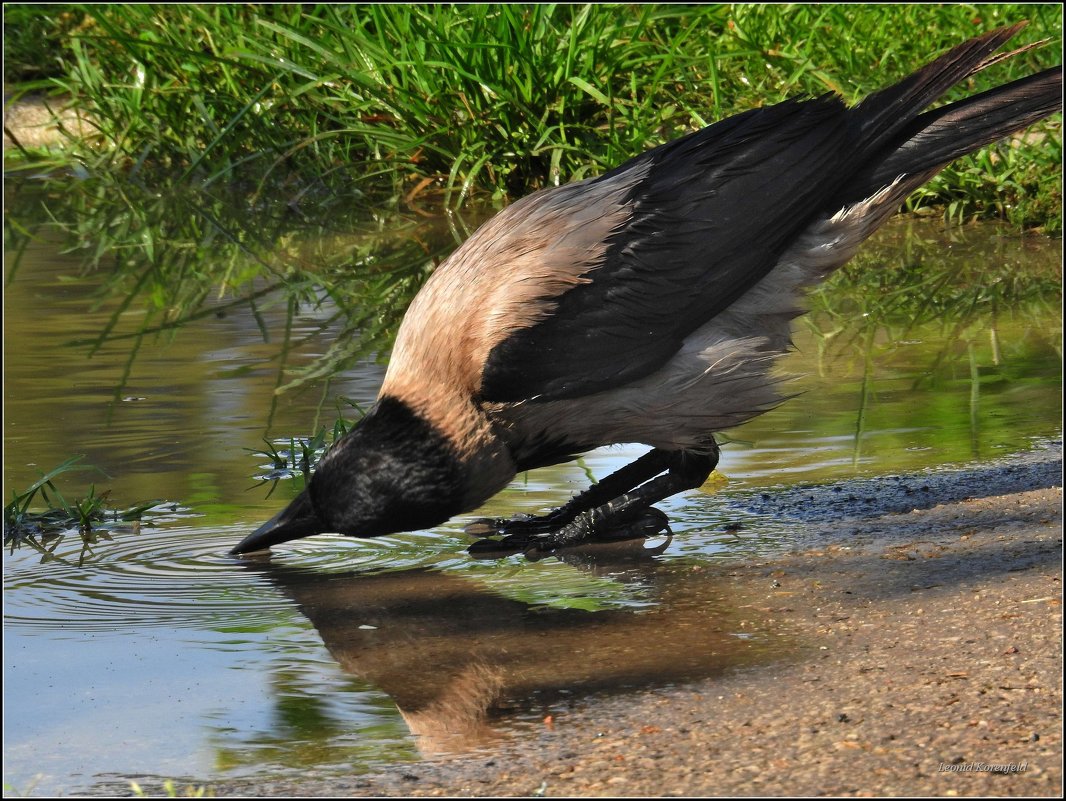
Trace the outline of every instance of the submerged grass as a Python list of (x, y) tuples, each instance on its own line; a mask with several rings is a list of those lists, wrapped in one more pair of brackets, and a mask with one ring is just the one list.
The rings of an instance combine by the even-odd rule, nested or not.
[[(90, 171), (119, 168), (138, 174), (159, 170), (200, 187), (236, 181), (253, 197), (288, 186), (294, 195), (322, 190), (353, 200), (415, 203), (420, 196), (437, 191), (452, 208), (476, 194), (511, 200), (538, 188), (597, 174), (644, 150), (733, 113), (800, 94), (841, 93), (849, 102), (898, 79), (956, 42), (999, 25), (1030, 18), (1019, 44), (1048, 37), (1050, 44), (977, 75), (950, 97), (973, 93), (1057, 63), (1062, 17), (1058, 5), (526, 5), (127, 5), (34, 7), (5, 5), (5, 57), (41, 85), (27, 28), (40, 32), (42, 18), (55, 20), (50, 87), (68, 95), (96, 126), (87, 136), (73, 132), (60, 159)], [(942, 204), (954, 220), (995, 213), (1023, 226), (1048, 225), (1059, 209), (1060, 124), (1049, 121), (1023, 141), (998, 146), (980, 163), (966, 158), (915, 197), (910, 206)]]
[(55, 483), (61, 475), (75, 470), (91, 468), (78, 464), (82, 457), (75, 456), (69, 458), (42, 476), (22, 492), (13, 492), (11, 502), (4, 507), (4, 546), (13, 549), (25, 545), (40, 553), (42, 563), (56, 558), (56, 550), (69, 531), (76, 530), (81, 542), (81, 551), (78, 558), (79, 567), (88, 556), (95, 555), (91, 547), (103, 540), (110, 540), (111, 536), (105, 526), (107, 522), (138, 523), (146, 512), (162, 502), (155, 500), (141, 503), (123, 510), (109, 508), (109, 490), (97, 495), (95, 485), (91, 485), (85, 495), (68, 502)]
[(352, 429), (357, 421), (365, 415), (365, 411), (357, 404), (350, 400), (346, 402), (358, 413), (353, 421), (341, 408), (338, 400), (338, 415), (329, 431), (324, 427), (319, 428), (317, 433), (309, 437), (279, 439), (273, 440), (263, 437), (265, 449), (244, 449), (255, 456), (268, 462), (262, 467), (268, 471), (257, 476), (259, 486), (270, 482), (271, 487), (268, 497), (277, 487), (279, 480), (302, 478), (305, 485), (316, 466), (328, 449)]

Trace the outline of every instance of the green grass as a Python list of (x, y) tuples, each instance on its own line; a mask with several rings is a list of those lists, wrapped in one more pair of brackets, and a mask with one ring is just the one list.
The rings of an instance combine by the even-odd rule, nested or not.
[(265, 448), (261, 450), (244, 449), (261, 460), (266, 460), (267, 464), (260, 467), (268, 472), (258, 475), (259, 485), (271, 482), (270, 495), (277, 486), (277, 481), (301, 477), (306, 482), (322, 457), (332, 445), (352, 429), (354, 422), (365, 416), (365, 411), (354, 402), (348, 401), (356, 413), (355, 421), (350, 421), (338, 405), (338, 415), (329, 432), (322, 426), (314, 436), (297, 438), (293, 437), (273, 440), (263, 437)]
[[(796, 95), (837, 91), (850, 102), (897, 79), (968, 36), (1023, 18), (1032, 20), (1017, 42), (1051, 38), (1050, 44), (978, 75), (950, 96), (963, 96), (1058, 63), (1062, 19), (1057, 5), (609, 5), (209, 5), (5, 6), (5, 58), (24, 76), (52, 75), (50, 87), (66, 94), (96, 122), (92, 135), (71, 138), (59, 159), (89, 172), (116, 169), (204, 186), (236, 182), (254, 198), (287, 187), (295, 194), (324, 191), (355, 201), (417, 205), (440, 200), (455, 208), (475, 194), (511, 200), (538, 188), (597, 174), (648, 148), (731, 114)], [(1000, 144), (984, 162), (964, 158), (911, 201), (911, 208), (939, 203), (956, 221), (993, 213), (1022, 226), (1059, 226), (1061, 134), (1059, 121), (1039, 125), (1040, 141), (1013, 147)], [(42, 51), (32, 44), (46, 32), (59, 46)]]
[(79, 566), (90, 556), (94, 555), (93, 546), (111, 537), (105, 525), (108, 520), (115, 522), (139, 522), (144, 513), (162, 502), (155, 500), (141, 503), (124, 510), (108, 509), (110, 490), (97, 495), (95, 485), (91, 485), (85, 495), (68, 502), (55, 483), (59, 476), (80, 469), (93, 469), (77, 464), (83, 457), (70, 457), (21, 492), (13, 492), (11, 502), (4, 507), (4, 546), (13, 549), (25, 545), (40, 553), (42, 563), (56, 558), (56, 549), (70, 531), (75, 530), (80, 538), (81, 550), (78, 559)]

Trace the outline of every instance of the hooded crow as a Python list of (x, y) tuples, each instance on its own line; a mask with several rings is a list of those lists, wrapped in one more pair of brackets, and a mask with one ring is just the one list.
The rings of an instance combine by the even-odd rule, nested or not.
[(364, 419), (325, 454), (304, 491), (284, 510), (232, 548), (239, 555), (326, 531), (363, 538), (432, 527), (481, 505), (522, 471), (562, 462), (598, 446), (625, 442), (646, 443), (653, 450), (543, 517), (476, 521), (468, 532), (499, 537), (473, 543), (472, 552), (549, 550), (584, 540), (636, 536), (666, 529), (666, 517), (651, 504), (704, 483), (718, 460), (715, 432), (742, 424), (780, 402), (770, 368), (790, 344), (790, 321), (801, 313), (803, 291), (843, 265), (912, 192), (952, 161), (1061, 109), (1061, 66), (932, 110), (925, 110), (952, 87), (1011, 54), (993, 55), (1024, 23), (973, 37), (899, 82), (849, 107), (836, 95), (790, 100), (734, 116), (639, 155), (602, 176), (538, 192), (516, 202), (483, 225), (433, 273), (406, 311), (377, 402)]

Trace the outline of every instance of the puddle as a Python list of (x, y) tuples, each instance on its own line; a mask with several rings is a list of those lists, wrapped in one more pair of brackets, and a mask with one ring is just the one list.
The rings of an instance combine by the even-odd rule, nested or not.
[[(528, 562), (516, 556), (490, 563), (468, 559), (462, 517), (436, 530), (365, 541), (325, 536), (298, 541), (265, 561), (230, 559), (226, 550), (295, 495), (297, 481), (262, 484), (264, 436), (278, 444), (332, 425), (339, 396), (369, 405), (384, 371), (367, 353), (330, 381), (314, 376), (340, 340), (354, 336), (333, 299), (317, 307), (263, 294), (254, 311), (223, 298), (178, 329), (140, 334), (146, 313), (109, 285), (107, 270), (81, 277), (85, 259), (55, 232), (18, 244), (22, 256), (5, 290), (5, 493), (9, 496), (75, 453), (99, 470), (64, 475), (58, 482), (73, 497), (93, 483), (120, 507), (155, 498), (179, 505), (173, 516), (114, 526), (79, 568), (77, 537), (69, 533), (50, 562), (26, 547), (5, 554), (5, 783), (17, 793), (82, 793), (107, 775), (193, 777), (197, 782), (319, 769), (359, 773), (380, 765), (493, 746), (594, 695), (683, 682), (786, 656), (797, 645), (729, 598), (711, 568), (723, 560), (760, 558), (790, 545), (799, 510), (811, 503), (796, 485), (823, 484), (823, 493), (886, 495), (875, 484), (891, 474), (992, 460), (1060, 432), (1060, 243), (983, 227), (943, 233), (937, 224), (903, 219), (886, 229), (840, 279), (812, 299), (812, 315), (797, 323), (796, 350), (782, 364), (798, 397), (729, 435), (719, 472), (706, 487), (661, 504), (673, 521), (674, 539)], [(644, 452), (624, 445), (521, 477), (477, 514), (506, 515), (551, 507)], [(418, 234), (420, 261), (402, 246), (380, 246), (406, 260), (393, 277), (413, 292), (418, 273), (451, 233)], [(373, 272), (377, 250), (334, 232), (333, 246)], [(317, 253), (321, 241), (287, 243), (300, 260)], [(87, 345), (111, 324), (119, 335), (91, 354)], [(303, 387), (274, 394), (306, 369)], [(977, 465), (966, 487), (989, 484)]]
[(345, 671), (386, 692), (397, 706), (424, 756), (459, 753), (494, 742), (520, 722), (539, 723), (559, 705), (595, 693), (615, 693), (641, 687), (668, 685), (704, 677), (781, 652), (784, 646), (732, 607), (730, 600), (690, 568), (664, 569), (636, 545), (628, 555), (587, 554), (567, 561), (571, 566), (603, 575), (629, 593), (639, 608), (587, 609), (536, 605), (497, 594), (469, 577), (422, 568), (400, 572), (324, 574), (294, 567), (253, 567), (296, 604), (320, 635), (331, 655)]
[(329, 537), (262, 562), (224, 557), (225, 544), (240, 534), (239, 526), (210, 530), (176, 526), (134, 533), (119, 531), (87, 568), (59, 558), (44, 565), (9, 555), (5, 571), (6, 706), (8, 783), (42, 793), (84, 791), (104, 772), (135, 776), (256, 776), (312, 767), (362, 772), (381, 764), (462, 752), (511, 736), (591, 694), (683, 682), (768, 658), (787, 647), (778, 632), (763, 630), (686, 561), (668, 569), (638, 543), (614, 551), (568, 554), (567, 561), (475, 563), (461, 555), (464, 542), (456, 536), (403, 535), (364, 543)]

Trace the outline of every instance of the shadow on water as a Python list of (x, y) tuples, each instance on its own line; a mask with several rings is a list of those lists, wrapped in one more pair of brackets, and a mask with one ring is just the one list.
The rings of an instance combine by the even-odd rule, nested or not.
[(714, 676), (729, 668), (765, 661), (787, 650), (778, 633), (766, 631), (748, 610), (738, 610), (726, 591), (690, 565), (666, 567), (639, 544), (582, 548), (562, 557), (570, 564), (622, 583), (638, 582), (655, 600), (643, 609), (588, 610), (537, 606), (507, 598), (461, 575), (424, 568), (367, 574), (356, 572), (324, 573), (263, 561), (247, 565), (297, 603), (342, 669), (384, 691), (396, 704), (424, 756), (469, 751), (506, 735), (505, 718), (537, 722), (561, 703), (578, 701), (590, 693), (616, 693), (637, 688), (658, 687)]

